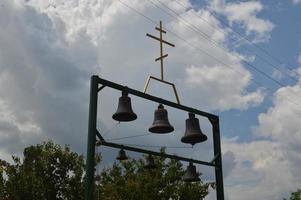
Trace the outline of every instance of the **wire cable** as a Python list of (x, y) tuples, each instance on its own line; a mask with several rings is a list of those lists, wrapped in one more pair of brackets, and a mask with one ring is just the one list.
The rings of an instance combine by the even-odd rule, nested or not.
[[(285, 65), (280, 59), (276, 57), (271, 54), (266, 50), (260, 46), (253, 42), (249, 39), (233, 29), (227, 24), (221, 21), (220, 22), (221, 24), (228, 28), (235, 34), (239, 37), (239, 39), (235, 41), (241, 40), (241, 39), (252, 45), (264, 53), (271, 58), (276, 62), (277, 62), (281, 65)], [(217, 26), (212, 24), (212, 23), (205, 19), (201, 16), (195, 13), (193, 14), (197, 16), (197, 17), (204, 21), (212, 27), (218, 31), (223, 33), (234, 39), (234, 35), (232, 35), (225, 31), (221, 28)], [(279, 70), (283, 72), (282, 69), (281, 69), (268, 61), (268, 60), (255, 53), (255, 51), (253, 51), (257, 56), (269, 63), (269, 65), (273, 66)], [(178, 0), (172, 0), (182, 7), (187, 10), (187, 9), (190, 9), (187, 7), (182, 3)], [(215, 13), (210, 11), (211, 10), (207, 10), (208, 12), (216, 18), (218, 19), (218, 17)], [(284, 73), (290, 77), (292, 79), (296, 80), (295, 77), (284, 71)], [(245, 47), (248, 51), (252, 51), (250, 49)]]
[[(164, 27), (166, 31), (167, 31), (173, 35), (177, 38), (181, 40), (188, 45), (198, 50), (204, 54), (210, 57), (236, 72), (241, 75), (243, 74), (239, 72), (229, 65), (225, 63), (219, 59), (198, 47), (197, 47), (186, 40), (172, 31)], [(141, 12), (133, 7), (120, 0), (118, 0), (118, 1), (131, 10), (136, 13), (140, 15), (155, 25), (158, 25), (158, 23), (149, 17), (145, 15)], [(254, 78), (250, 77), (250, 81), (251, 80), (256, 84), (259, 86), (263, 87), (273, 93), (275, 91), (270, 88), (255, 80)], [(301, 105), (293, 101), (288, 97), (286, 96), (282, 96), (287, 99), (292, 103), (299, 107), (301, 107)], [(278, 94), (281, 96), (283, 95)]]
[[(193, 31), (199, 34), (205, 39), (212, 43), (215, 46), (220, 49), (227, 53), (229, 51), (224, 45), (217, 41), (211, 38), (210, 35), (209, 35), (194, 25), (187, 21), (187, 20), (180, 16), (180, 14), (175, 11), (167, 6), (159, 0), (156, 1), (161, 2), (161, 5), (165, 6), (168, 10), (175, 14), (176, 16), (173, 15), (167, 12), (162, 8), (160, 7), (151, 0), (148, 0), (149, 2), (162, 11), (166, 14), (176, 19), (178, 18), (187, 25), (187, 27), (191, 29)], [(256, 71), (264, 76), (268, 79), (272, 81), (278, 85), (282, 87), (284, 87), (284, 84), (283, 84), (279, 81), (273, 78), (263, 71), (259, 69), (255, 66), (250, 63), (244, 59), (240, 57), (235, 54), (232, 54), (236, 57), (241, 60), (247, 65), (252, 68)], [(277, 70), (281, 72), (278, 68)]]
[[(249, 48), (245, 47), (243, 48), (245, 49), (251, 53), (253, 53), (260, 59), (282, 74), (285, 75), (292, 80), (298, 82), (298, 79), (297, 79), (292, 75), (275, 65), (265, 58), (258, 54), (254, 51), (251, 51)], [(204, 34), (205, 34), (208, 39), (212, 40), (224, 48), (226, 48), (225, 45), (224, 45), (217, 41), (212, 39), (209, 35), (202, 31), (197, 27), (188, 22), (178, 13), (174, 10), (167, 6), (166, 4), (159, 0), (155, 0), (157, 1), (163, 6), (167, 9), (169, 10), (183, 20), (184, 20), (199, 31)], [(207, 20), (203, 19), (203, 17), (199, 15), (194, 12), (194, 16), (195, 15), (204, 21), (216, 30), (223, 33), (227, 35), (228, 37), (233, 38), (233, 35), (229, 35), (229, 33), (225, 31), (218, 27), (218, 29)], [(176, 0), (175, 0), (178, 4), (182, 6), (183, 8), (188, 9), (188, 8), (184, 6)], [(242, 39), (244, 39), (252, 43), (251, 41), (246, 38), (239, 37)], [(152, 2), (154, 5), (154, 2), (150, 0), (148, 1)], [(230, 29), (233, 31), (235, 30)], [(159, 9), (163, 10), (160, 8), (159, 8)], [(158, 8), (157, 5), (156, 7)]]
[(146, 133), (148, 134), (142, 134), (130, 136), (121, 137), (119, 138), (115, 138), (107, 139), (107, 141), (112, 141), (125, 139), (134, 138), (145, 136), (151, 135), (151, 133)]
[(120, 125), (120, 122), (118, 122), (115, 124), (109, 129), (102, 134), (104, 138), (104, 136), (105, 136), (115, 128), (119, 125)]

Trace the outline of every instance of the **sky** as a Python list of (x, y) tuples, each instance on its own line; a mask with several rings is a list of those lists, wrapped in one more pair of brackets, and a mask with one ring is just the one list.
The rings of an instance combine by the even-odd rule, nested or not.
[[(149, 74), (160, 78), (160, 66), (154, 59), (159, 56), (159, 43), (146, 37), (146, 33), (157, 35), (155, 28), (161, 19), (166, 32), (163, 37), (176, 47), (164, 46), (164, 50), (169, 56), (165, 59), (164, 66), (165, 80), (175, 83), (182, 104), (219, 115), (221, 128), (225, 196), (227, 200), (249, 200), (258, 199), (273, 200), (287, 198), (289, 193), (301, 187), (301, 173), (299, 169), (301, 164), (301, 78), (301, 0), (245, 1), (236, 1), (214, 0), (208, 1), (186, 0), (21, 0), (0, 0), (0, 96), (0, 159), (11, 161), (11, 155), (21, 156), (24, 147), (50, 140), (62, 145), (69, 144), (74, 151), (85, 155), (86, 148), (88, 119), (89, 83), (92, 74), (141, 91)], [(166, 146), (169, 153), (210, 161), (213, 157), (211, 127), (209, 121), (199, 116), (202, 130), (208, 137), (207, 141), (191, 148), (179, 141), (184, 133), (187, 113), (168, 107), (169, 119), (175, 129), (174, 133), (163, 135), (150, 134), (142, 137), (124, 138), (130, 136), (145, 134), (153, 119), (153, 113), (158, 104), (131, 96), (134, 110), (139, 119), (131, 123), (118, 123), (110, 117), (116, 110), (120, 92), (105, 87), (99, 94), (97, 127), (107, 140), (125, 144), (157, 146)], [(156, 82), (151, 82), (147, 93), (176, 102), (171, 88)], [(104, 155), (102, 166), (108, 166), (114, 162), (117, 150), (101, 147), (96, 150)], [(212, 181), (214, 177), (213, 169), (197, 165), (204, 181)], [(216, 198), (213, 190), (206, 199), (211, 200)], [(137, 158), (142, 155), (127, 153), (131, 156)], [(146, 147), (158, 151), (159, 147)]]

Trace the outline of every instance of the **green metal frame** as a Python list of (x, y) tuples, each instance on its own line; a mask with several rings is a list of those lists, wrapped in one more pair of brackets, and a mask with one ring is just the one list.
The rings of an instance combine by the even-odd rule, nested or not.
[[(216, 187), (216, 192), (217, 200), (224, 200), (223, 176), (222, 169), (221, 143), (220, 139), (219, 118), (218, 116), (213, 114), (182, 105), (160, 98), (135, 90), (101, 78), (95, 75), (91, 77), (90, 93), (89, 116), (87, 151), (86, 166), (85, 189), (85, 200), (93, 200), (94, 182), (94, 175), (95, 153), (96, 136), (100, 139), (101, 145), (119, 149), (122, 148), (126, 150), (142, 153), (150, 154), (163, 157), (205, 165), (215, 167)], [(172, 107), (185, 111), (193, 113), (200, 116), (207, 117), (211, 123), (213, 132), (214, 159), (210, 162), (207, 162), (183, 157), (174, 155), (167, 154), (159, 152), (151, 151), (139, 148), (108, 142), (107, 143), (97, 130), (96, 121), (97, 123), (97, 112), (98, 92), (102, 90), (106, 86), (117, 90), (124, 91), (128, 92), (128, 93), (148, 100), (166, 105)]]

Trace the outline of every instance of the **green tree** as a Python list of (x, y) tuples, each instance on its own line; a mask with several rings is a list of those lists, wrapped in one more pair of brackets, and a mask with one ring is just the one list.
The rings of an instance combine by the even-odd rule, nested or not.
[(183, 183), (182, 177), (185, 172), (181, 163), (181, 162), (173, 160), (169, 160), (162, 158), (155, 158), (157, 168), (149, 170), (144, 168), (145, 164), (144, 159), (140, 159), (138, 160), (132, 159), (128, 161), (118, 163), (114, 163), (113, 167), (106, 169), (99, 175), (97, 184), (96, 195), (99, 195), (99, 199), (108, 200), (152, 200), (156, 199), (165, 200), (173, 199), (174, 200), (199, 200), (204, 198), (208, 193), (209, 186), (215, 187), (213, 183), (205, 183), (201, 182), (191, 183)]
[(48, 142), (41, 145), (32, 146), (25, 148), (23, 162), (21, 162), (19, 157), (13, 157), (14, 163), (13, 165), (8, 166), (6, 170), (7, 180), (5, 184), (5, 193), (6, 199), (23, 200), (40, 200), (45, 199), (49, 200), (72, 199), (83, 199), (83, 186), (82, 182), (84, 162), (83, 157), (73, 152), (71, 152), (68, 146), (62, 147), (51, 142)]
[[(292, 192), (290, 197), (289, 200), (301, 200), (301, 191), (299, 188), (296, 192)], [(286, 200), (288, 199), (283, 199)]]
[(3, 199), (5, 196), (4, 197), (5, 193), (5, 179), (4, 177), (6, 168), (8, 165), (8, 163), (7, 162), (0, 159), (0, 199)]
[[(84, 161), (83, 156), (73, 152), (66, 146), (63, 148), (50, 141), (42, 144), (25, 148), (23, 160), (13, 156), (14, 163), (10, 164), (0, 160), (0, 200), (64, 200), (83, 199), (84, 195), (83, 179)], [(182, 177), (185, 172), (181, 162), (155, 157), (156, 168), (151, 170), (145, 170), (145, 159), (131, 159), (125, 162), (116, 162), (112, 167), (105, 169), (95, 177), (95, 199), (108, 200), (152, 200), (156, 199), (165, 200), (199, 200), (204, 198), (208, 193), (209, 186), (215, 187), (213, 183), (205, 183), (201, 182), (188, 184), (182, 181)], [(101, 158), (100, 154), (96, 154), (96, 164), (101, 163)]]

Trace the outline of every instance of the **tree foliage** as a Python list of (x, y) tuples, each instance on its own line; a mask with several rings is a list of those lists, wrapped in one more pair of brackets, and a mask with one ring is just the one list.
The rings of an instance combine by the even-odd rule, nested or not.
[[(73, 152), (66, 146), (63, 148), (50, 141), (39, 145), (28, 147), (24, 149), (24, 157), (21, 159), (17, 157), (13, 156), (13, 163), (10, 164), (4, 161), (0, 160), (0, 200), (79, 200), (84, 198), (84, 161), (83, 156)], [(213, 183), (205, 183), (201, 182), (188, 184), (182, 181), (182, 177), (185, 172), (181, 163), (177, 161), (164, 159), (165, 158), (155, 157), (156, 168), (151, 170), (145, 169), (145, 158), (139, 159), (133, 159), (123, 162), (115, 162), (112, 167), (104, 169), (95, 176), (95, 199), (108, 200), (152, 200), (156, 199), (165, 200), (198, 200), (203, 199), (208, 193), (209, 186), (215, 187)], [(96, 164), (101, 163), (101, 156), (96, 154)]]
[[(289, 199), (290, 200), (301, 200), (301, 189), (299, 189), (296, 191), (291, 193), (291, 195)], [(286, 200), (288, 199), (283, 199)]]
[(215, 187), (213, 183), (205, 183), (201, 182), (193, 183), (183, 183), (182, 177), (185, 172), (183, 169), (181, 162), (171, 160), (167, 160), (163, 158), (156, 158), (155, 160), (157, 168), (153, 169), (144, 169), (145, 163), (144, 159), (132, 160), (114, 164), (112, 168), (105, 169), (100, 175), (96, 192), (101, 198), (98, 199), (111, 200), (122, 200), (126, 199), (137, 200), (155, 200), (153, 199), (167, 200), (171, 199), (176, 200), (199, 200), (204, 198), (208, 193), (209, 186)]
[(79, 156), (77, 153), (71, 152), (68, 146), (62, 148), (58, 145), (56, 145), (52, 142), (48, 142), (41, 145), (32, 146), (25, 148), (23, 162), (21, 162), (19, 157), (13, 157), (14, 164), (5, 166), (7, 167), (5, 171), (7, 178), (4, 188), (5, 199), (24, 200), (38, 200), (47, 199), (51, 200), (72, 199), (83, 199), (83, 186), (82, 182), (84, 161), (82, 156)]

